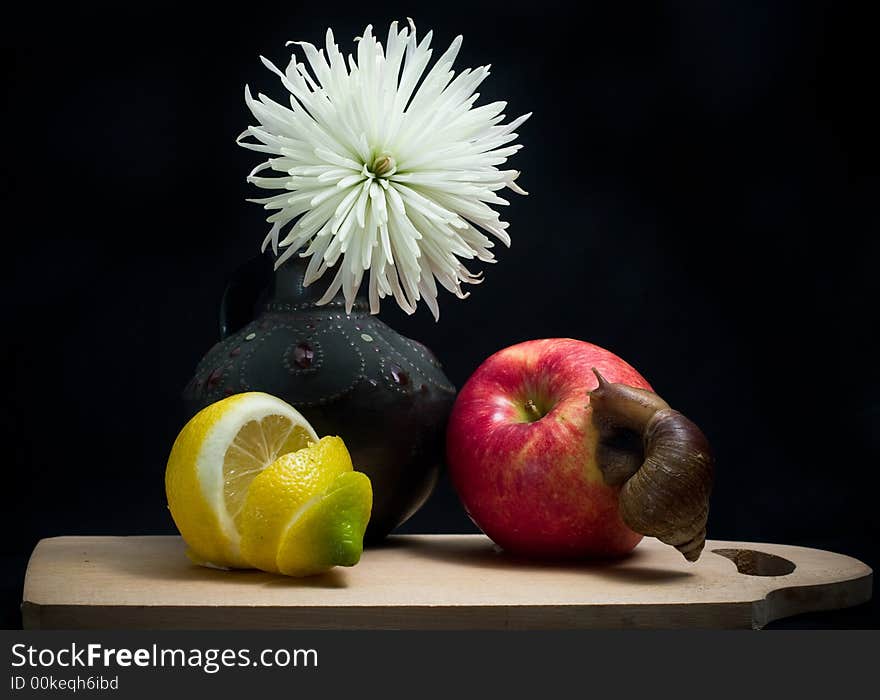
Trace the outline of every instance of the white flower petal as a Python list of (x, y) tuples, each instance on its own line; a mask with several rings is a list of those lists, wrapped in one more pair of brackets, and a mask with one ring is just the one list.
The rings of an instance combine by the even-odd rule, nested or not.
[[(307, 42), (290, 42), (306, 56), (302, 63), (293, 54), (284, 72), (263, 57), (263, 64), (279, 78), (288, 94), (289, 108), (261, 94), (254, 98), (245, 86), (245, 102), (257, 121), (238, 137), (239, 146), (270, 156), (249, 173), (248, 182), (267, 190), (285, 190), (278, 194), (254, 200), (270, 212), (267, 221), (272, 225), (262, 245), (272, 245), (278, 267), (295, 254), (309, 259), (303, 284), (312, 284), (335, 266), (333, 279), (318, 303), (327, 303), (341, 292), (349, 312), (367, 272), (370, 311), (377, 314), (381, 299), (391, 296), (406, 313), (413, 313), (420, 300), (426, 304), (435, 318), (439, 318), (438, 284), (460, 298), (466, 297), (462, 284), (479, 284), (483, 278), (467, 269), (461, 260), (494, 261), (492, 236), (509, 245), (508, 225), (492, 207), (509, 204), (498, 192), (504, 188), (526, 194), (516, 183), (520, 171), (497, 168), (519, 150), (516, 131), (531, 114), (525, 114), (504, 125), (505, 101), (476, 106), (479, 87), (489, 74), (489, 66), (457, 72), (452, 68), (463, 41), (458, 36), (432, 66), (431, 31), (420, 42), (411, 19), (406, 27), (390, 24), (384, 48), (368, 25), (357, 42), (354, 55), (342, 55), (329, 28), (322, 49)], [(277, 178), (258, 175), (267, 170), (280, 174)]]

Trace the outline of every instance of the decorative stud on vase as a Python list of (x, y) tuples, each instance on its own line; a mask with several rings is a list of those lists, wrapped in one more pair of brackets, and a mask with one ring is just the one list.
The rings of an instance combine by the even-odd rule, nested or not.
[[(488, 66), (456, 73), (451, 69), (462, 40), (459, 36), (429, 70), (431, 32), (419, 42), (413, 22), (401, 29), (392, 22), (384, 48), (367, 27), (352, 56), (344, 57), (328, 29), (325, 49), (298, 42), (308, 60), (303, 64), (293, 55), (284, 72), (262, 58), (289, 91), (289, 107), (245, 89), (245, 101), (259, 124), (247, 128), (237, 141), (241, 146), (270, 156), (247, 176), (251, 184), (281, 192), (255, 201), (269, 211), (271, 228), (263, 243), (264, 253), (270, 249), (275, 276), (264, 274), (260, 259), (248, 266), (228, 288), (221, 311), (222, 340), (203, 358), (183, 394), (190, 414), (232, 392), (263, 391), (278, 396), (301, 411), (319, 435), (342, 435), (356, 468), (368, 474), (373, 485), (373, 510), (366, 538), (378, 541), (413, 514), (429, 496), (443, 460), (444, 430), (456, 393), (433, 354), (424, 346), (395, 332), (377, 317), (382, 299), (391, 296), (406, 313), (414, 313), (421, 300), (439, 320), (437, 283), (460, 298), (468, 297), (461, 285), (479, 283), (482, 277), (466, 268), (464, 260), (494, 261), (492, 236), (509, 246), (508, 225), (490, 205), (508, 203), (496, 193), (505, 187), (526, 194), (514, 183), (520, 172), (497, 168), (518, 150), (516, 129), (529, 114), (503, 125), (505, 102), (475, 107), (477, 86), (489, 75)], [(259, 296), (263, 304), (255, 318), (246, 318)], [(270, 169), (276, 177), (257, 175)]]

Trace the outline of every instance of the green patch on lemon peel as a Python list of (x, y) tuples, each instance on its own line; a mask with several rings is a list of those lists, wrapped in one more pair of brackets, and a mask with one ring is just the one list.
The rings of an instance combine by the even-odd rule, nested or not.
[(372, 509), (372, 491), (369, 479), (365, 474), (354, 472), (350, 456), (342, 439), (328, 435), (312, 445), (280, 457), (252, 480), (243, 508), (241, 520), (241, 553), (250, 565), (266, 571), (294, 576), (307, 576), (324, 572), (335, 566), (352, 566), (359, 561), (363, 547), (363, 538)]
[(312, 445), (280, 457), (252, 480), (242, 512), (241, 523), (241, 555), (254, 567), (275, 573), (279, 572), (276, 562), (281, 539), (288, 528), (304, 513), (320, 501), (340, 474), (353, 472), (353, 465), (344, 443), (339, 437), (327, 436)]
[(278, 551), (276, 564), (279, 572), (292, 576), (307, 576), (322, 573), (336, 566), (353, 566), (359, 562), (363, 549), (363, 538), (372, 508), (372, 491), (369, 479), (364, 473), (351, 471), (339, 475), (327, 491), (320, 499), (310, 503), (290, 525), (282, 537)]

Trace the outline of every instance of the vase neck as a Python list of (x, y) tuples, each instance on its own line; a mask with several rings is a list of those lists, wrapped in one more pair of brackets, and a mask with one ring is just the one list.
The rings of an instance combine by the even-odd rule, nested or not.
[[(318, 280), (307, 287), (303, 285), (309, 259), (293, 256), (282, 264), (275, 272), (270, 290), (269, 307), (278, 306), (286, 308), (308, 308), (317, 307), (317, 302), (322, 298), (336, 270), (329, 270)], [(341, 289), (332, 300), (318, 308), (345, 309), (345, 299)], [(369, 312), (369, 303), (364, 295), (358, 293), (351, 313)]]

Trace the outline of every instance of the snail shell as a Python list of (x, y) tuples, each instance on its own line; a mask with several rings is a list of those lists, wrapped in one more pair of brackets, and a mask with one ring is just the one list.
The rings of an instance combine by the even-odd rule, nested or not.
[(678, 549), (688, 561), (697, 561), (704, 546), (714, 468), (712, 453), (706, 436), (695, 424), (652, 392), (606, 381), (594, 368), (599, 386), (591, 392), (592, 419), (599, 433), (597, 461), (607, 484), (620, 487), (619, 510), (624, 523), (635, 532), (654, 537)]

